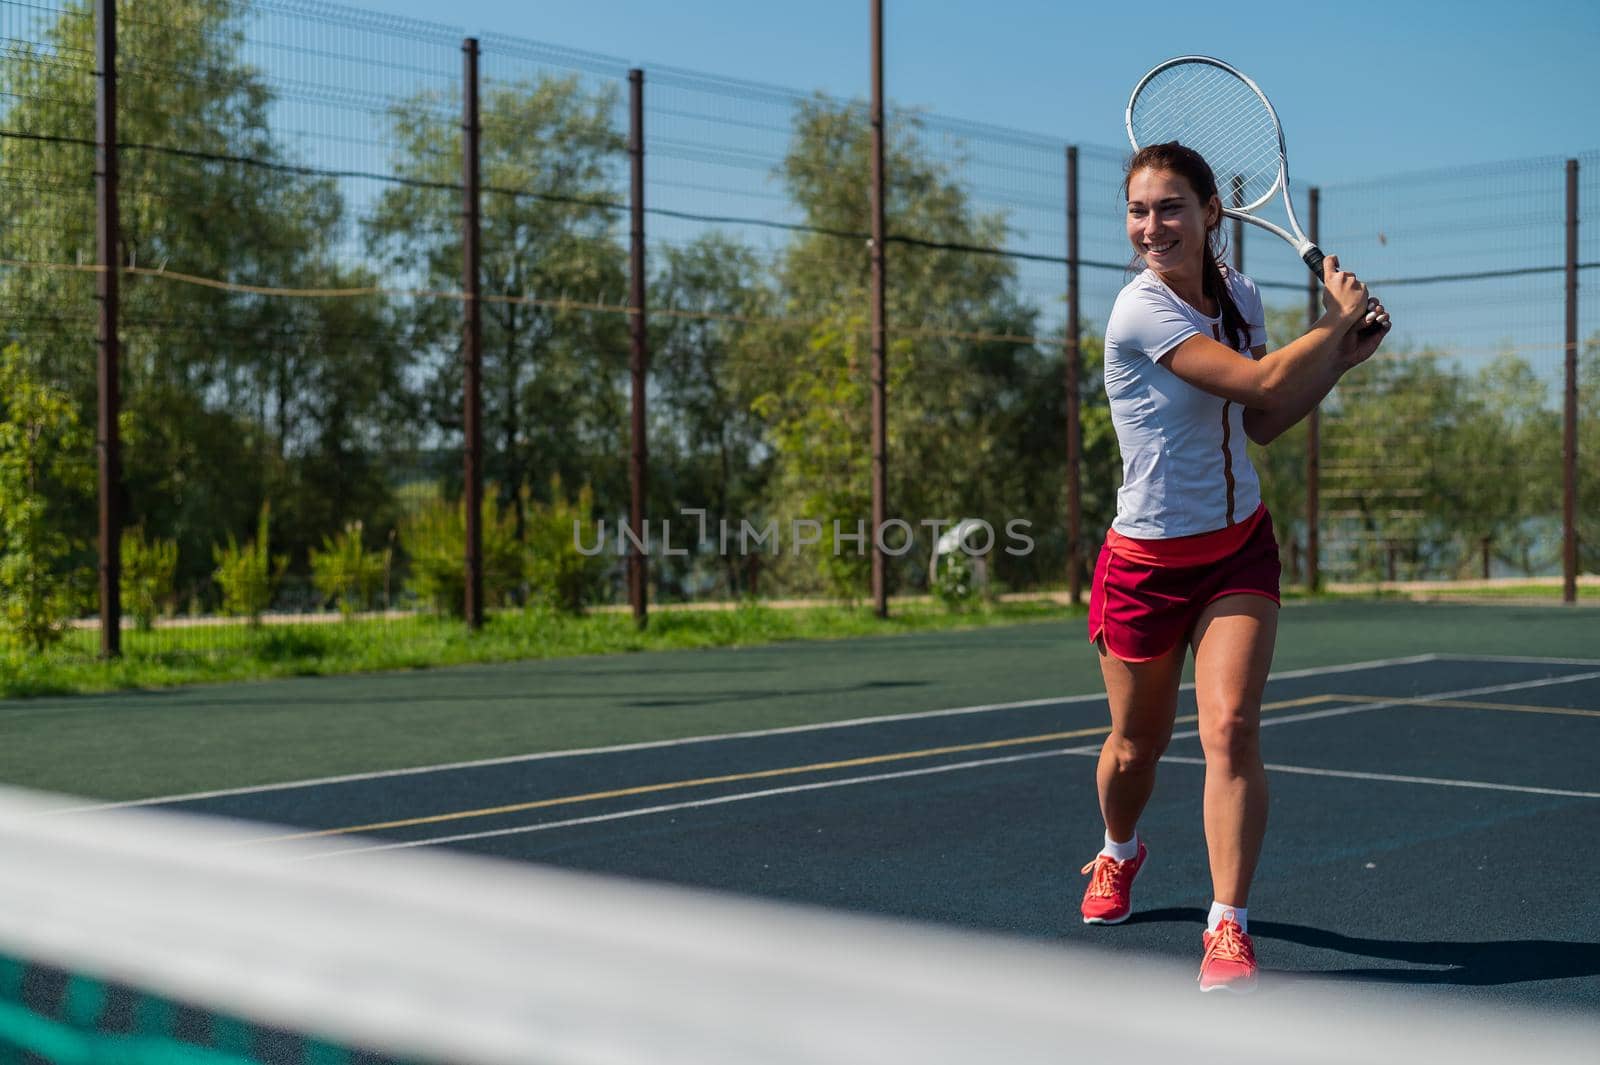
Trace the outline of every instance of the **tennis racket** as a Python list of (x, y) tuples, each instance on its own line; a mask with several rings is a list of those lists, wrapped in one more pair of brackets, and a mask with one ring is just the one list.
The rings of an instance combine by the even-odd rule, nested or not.
[[(1323, 278), (1324, 252), (1302, 232), (1290, 195), (1285, 144), (1280, 122), (1270, 101), (1253, 80), (1232, 66), (1213, 57), (1190, 55), (1170, 59), (1156, 66), (1136, 84), (1127, 106), (1125, 121), (1129, 139), (1135, 150), (1154, 144), (1176, 141), (1202, 154), (1223, 187), (1231, 186), (1235, 204), (1222, 206), (1225, 214), (1267, 230), (1289, 243), (1319, 281)], [(1280, 193), (1289, 230), (1254, 213)], [(1363, 333), (1382, 324), (1382, 320), (1364, 325)]]

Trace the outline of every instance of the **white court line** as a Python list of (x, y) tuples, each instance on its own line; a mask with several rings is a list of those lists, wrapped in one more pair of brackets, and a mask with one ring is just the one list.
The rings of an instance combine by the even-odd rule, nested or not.
[[(989, 704), (746, 731), (580, 749), (552, 751), (333, 776), (61, 808), (50, 813), (73, 813), (156, 805), (257, 794), (434, 773), (524, 763), (550, 759), (600, 755), (876, 725), (888, 723), (1105, 700), (1103, 691), (1078, 695)], [(1435, 661), (1441, 656), (1432, 653), (1272, 673), (1268, 682)], [(1181, 685), (1180, 690), (1193, 690), (1193, 683)]]
[[(1100, 745), (1096, 744), (906, 770), (768, 789), (552, 822), (410, 841), (381, 843), (329, 852), (318, 857), (334, 857), (385, 850), (406, 849), (532, 833), (772, 797), (1006, 764), (1047, 757), (1099, 755)], [(1560, 684), (1600, 678), (1600, 671), (1566, 677), (1429, 694), (1317, 712), (1262, 719), (1262, 728), (1328, 716), (1359, 713), (1441, 699)], [(1275, 771), (1345, 778), (1493, 790), (1567, 797), (1600, 799), (1600, 792), (1585, 792), (1493, 783), (1275, 765), (1267, 766)], [(1204, 765), (1204, 759), (1164, 756), (1162, 760), (1180, 764)], [(1173, 738), (1192, 737), (1198, 732), (1186, 732)]]
[(1061, 748), (901, 771), (769, 789), (551, 822), (420, 840), (378, 844), (312, 854), (298, 860), (312, 860), (378, 851), (414, 848), (594, 824), (642, 816), (715, 806), (744, 801), (854, 785), (872, 783), (1061, 756), (1072, 752)]
[[(1600, 670), (1559, 677), (1466, 689), (1451, 693), (1437, 693), (1404, 697), (1371, 704), (1347, 706), (1261, 719), (1262, 727), (1343, 716), (1361, 712), (1366, 709), (1379, 709), (1410, 705), (1421, 705), (1433, 700), (1456, 699), (1469, 695), (1484, 695), (1600, 679)], [(1196, 738), (1199, 734), (1198, 728), (1173, 733), (1172, 739)]]
[[(1600, 799), (1600, 792), (1545, 788), (1454, 779), (1327, 769), (1268, 763), (1264, 766), (1268, 771), (1305, 775), (1386, 782), (1423, 784), (1436, 786), (1503, 791), (1529, 794), (1594, 799)], [(1205, 765), (1205, 760), (1201, 758), (1165, 756), (1161, 761), (1187, 765)]]
[(1600, 665), (1600, 659), (1544, 659), (1524, 654), (1438, 654), (1437, 658), (1451, 662), (1524, 662), (1531, 665)]

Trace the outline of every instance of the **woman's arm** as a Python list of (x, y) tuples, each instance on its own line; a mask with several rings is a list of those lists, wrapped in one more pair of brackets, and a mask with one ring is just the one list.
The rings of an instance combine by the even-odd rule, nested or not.
[[(1243, 411), (1243, 425), (1248, 438), (1259, 445), (1267, 445), (1310, 413), (1331, 390), (1345, 371), (1330, 361), (1314, 367), (1307, 373), (1294, 381), (1293, 386), (1278, 405), (1272, 408), (1248, 407)], [(1264, 347), (1259, 346), (1252, 351), (1257, 360), (1270, 358)]]
[(1245, 431), (1257, 443), (1267, 443), (1295, 424), (1322, 400), (1346, 370), (1369, 357), (1387, 331), (1387, 325), (1358, 342), (1357, 325), (1382, 315), (1382, 307), (1370, 307), (1366, 287), (1353, 275), (1338, 269), (1335, 257), (1330, 257), (1325, 270), (1327, 312), (1307, 333), (1271, 353), (1258, 346), (1249, 360), (1211, 338), (1198, 335), (1190, 337), (1160, 359), (1162, 364), (1189, 384), (1245, 406)]
[(1329, 312), (1304, 335), (1262, 358), (1248, 359), (1212, 338), (1197, 334), (1182, 342), (1159, 361), (1183, 381), (1210, 393), (1254, 410), (1273, 411), (1292, 406), (1312, 380), (1319, 381), (1334, 363), (1333, 356), (1347, 327), (1343, 317)]
[[(1288, 398), (1275, 409), (1267, 410), (1248, 408), (1243, 413), (1243, 425), (1250, 439), (1260, 445), (1267, 445), (1314, 410), (1343, 375), (1372, 356), (1392, 326), (1386, 310), (1377, 298), (1369, 298), (1367, 312), (1345, 331), (1336, 348), (1332, 364), (1306, 376)], [(1268, 358), (1264, 348), (1259, 346), (1251, 353), (1258, 359)]]

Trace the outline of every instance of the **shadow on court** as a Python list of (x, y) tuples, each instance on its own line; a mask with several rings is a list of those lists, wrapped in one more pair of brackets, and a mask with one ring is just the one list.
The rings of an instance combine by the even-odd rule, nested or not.
[[(1280, 971), (1282, 975), (1397, 984), (1487, 986), (1600, 975), (1600, 944), (1536, 939), (1488, 941), (1410, 941), (1356, 937), (1304, 925), (1268, 920), (1251, 920), (1250, 935), (1257, 940), (1274, 940), (1341, 954), (1446, 968), (1302, 968)], [(1206, 911), (1197, 907), (1176, 907), (1133, 913), (1125, 925), (1180, 923), (1191, 927), (1206, 921)]]

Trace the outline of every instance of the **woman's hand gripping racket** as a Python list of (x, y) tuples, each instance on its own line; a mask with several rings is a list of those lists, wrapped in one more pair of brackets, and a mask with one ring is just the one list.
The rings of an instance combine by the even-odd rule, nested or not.
[[(1230, 65), (1215, 58), (1193, 55), (1166, 60), (1150, 71), (1135, 86), (1126, 111), (1126, 129), (1134, 149), (1175, 140), (1203, 155), (1223, 186), (1232, 186), (1236, 205), (1222, 207), (1225, 214), (1270, 231), (1290, 244), (1317, 278), (1324, 281), (1324, 253), (1304, 233), (1296, 217), (1288, 186), (1285, 144), (1279, 118), (1266, 96), (1252, 80)], [(1290, 230), (1253, 214), (1280, 191)], [(1389, 327), (1388, 314), (1369, 312), (1358, 331), (1364, 335)]]

